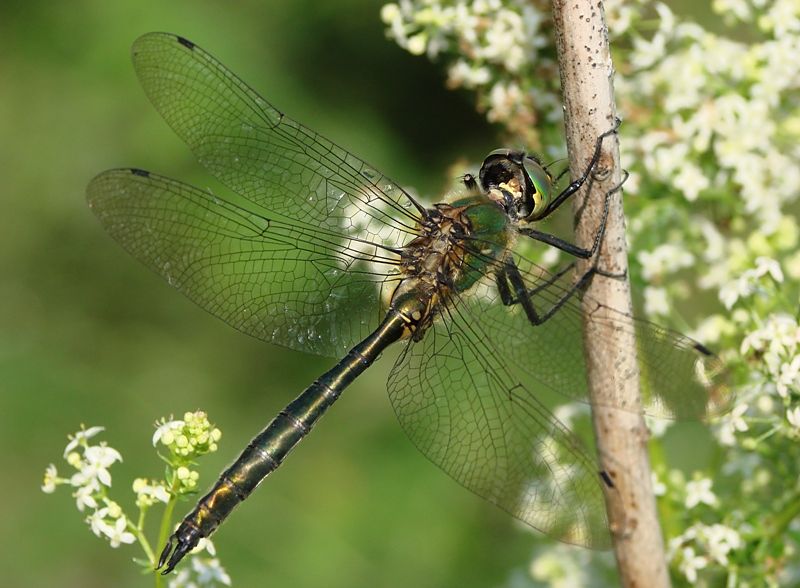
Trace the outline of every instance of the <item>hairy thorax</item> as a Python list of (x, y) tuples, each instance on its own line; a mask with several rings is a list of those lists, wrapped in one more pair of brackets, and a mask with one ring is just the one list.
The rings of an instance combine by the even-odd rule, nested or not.
[(495, 263), (502, 255), (508, 241), (506, 215), (498, 205), (482, 195), (473, 195), (449, 204), (438, 204), (428, 211), (428, 217), (419, 227), (420, 235), (404, 246), (401, 258), (401, 271), (402, 279), (393, 293), (391, 306), (407, 317), (409, 334), (419, 338), (436, 315), (438, 307), (447, 304), (451, 296), (469, 289), (483, 272), (488, 264)]

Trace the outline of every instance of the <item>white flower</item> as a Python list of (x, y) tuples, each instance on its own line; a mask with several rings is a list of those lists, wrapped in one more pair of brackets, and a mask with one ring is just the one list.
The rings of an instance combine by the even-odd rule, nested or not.
[(737, 300), (750, 296), (762, 287), (759, 283), (762, 278), (768, 275), (777, 283), (783, 282), (783, 274), (779, 264), (774, 260), (763, 256), (757, 258), (755, 262), (755, 267), (747, 270), (743, 272), (736, 278), (723, 285), (720, 289), (719, 297), (728, 310), (735, 304)]
[(731, 336), (736, 334), (736, 328), (729, 317), (724, 317), (719, 314), (714, 314), (709, 316), (700, 323), (689, 335), (696, 340), (709, 344), (717, 343), (722, 336)]
[(491, 75), (490, 70), (484, 66), (471, 66), (465, 60), (460, 59), (448, 69), (448, 83), (453, 87), (475, 88), (477, 86), (485, 85), (490, 81)]
[(644, 309), (646, 314), (650, 316), (664, 316), (668, 314), (670, 309), (666, 290), (660, 287), (646, 286), (644, 290), (644, 298), (645, 302)]
[(800, 405), (793, 408), (787, 409), (786, 413), (786, 417), (789, 423), (795, 428), (800, 429)]
[(160, 442), (164, 445), (167, 446), (174, 442), (174, 433), (182, 429), (185, 424), (183, 420), (172, 420), (168, 421), (164, 420), (162, 423), (156, 422), (157, 427), (152, 438), (152, 443), (154, 447)]
[(73, 435), (68, 436), (69, 441), (63, 453), (64, 457), (65, 457), (72, 451), (80, 445), (85, 445), (86, 440), (96, 435), (104, 430), (104, 427), (99, 426), (95, 426), (88, 429), (83, 429), (77, 432)]
[(718, 296), (720, 301), (725, 307), (726, 309), (730, 310), (738, 300), (750, 294), (751, 290), (748, 283), (738, 278), (724, 283), (721, 288), (720, 287)]
[(516, 107), (521, 101), (522, 92), (517, 84), (512, 82), (506, 84), (499, 82), (492, 87), (489, 97), (491, 106), (487, 114), (487, 119), (492, 122), (504, 121), (510, 119), (513, 114)]
[(428, 37), (427, 37), (426, 33), (422, 32), (417, 34), (416, 34), (409, 38), (407, 44), (407, 50), (413, 55), (422, 55), (426, 51)]
[(198, 554), (203, 551), (207, 551), (209, 555), (214, 556), (216, 555), (216, 550), (215, 546), (210, 538), (202, 537), (198, 542), (196, 546), (191, 550), (190, 554)]
[(797, 355), (789, 362), (781, 364), (777, 382), (776, 383), (776, 389), (779, 395), (784, 398), (788, 397), (789, 389), (800, 389), (800, 355)]
[(631, 55), (631, 65), (637, 69), (643, 69), (648, 68), (662, 59), (667, 54), (666, 49), (666, 43), (667, 39), (665, 35), (658, 33), (649, 41), (639, 36), (633, 38), (633, 51)]
[(606, 16), (609, 26), (609, 30), (613, 31), (618, 35), (630, 28), (633, 18), (638, 12), (638, 8), (618, 0), (612, 0), (605, 3)]
[(380, 16), (382, 21), (387, 24), (391, 24), (395, 20), (401, 17), (401, 13), (399, 8), (396, 4), (390, 3), (383, 6), (380, 11)]
[(783, 283), (784, 277), (780, 265), (776, 260), (767, 257), (761, 256), (755, 259), (756, 265), (754, 275), (759, 278), (768, 274), (772, 277), (772, 279), (779, 283)]
[(58, 479), (58, 475), (57, 470), (54, 464), (51, 464), (47, 466), (45, 473), (43, 485), (41, 486), (41, 490), (46, 493), (53, 493), (56, 488)]
[(686, 578), (691, 583), (695, 583), (697, 579), (697, 570), (704, 568), (707, 564), (707, 559), (703, 556), (697, 556), (693, 548), (691, 547), (684, 547), (681, 553), (681, 561), (679, 568)]
[(763, 326), (747, 334), (744, 338), (740, 347), (742, 354), (754, 354), (762, 361), (764, 375), (775, 383), (775, 389), (781, 397), (787, 398), (790, 390), (800, 388), (800, 327), (794, 317), (787, 314), (778, 313), (768, 316)]
[(744, 21), (751, 19), (751, 10), (746, 0), (713, 0), (712, 5), (713, 10), (724, 17), (728, 16), (732, 16), (739, 20)]
[(170, 495), (166, 487), (158, 483), (151, 483), (146, 479), (142, 478), (138, 478), (134, 480), (132, 487), (137, 496), (136, 503), (138, 507), (150, 506), (157, 501), (169, 503)]
[(684, 162), (677, 173), (673, 178), (672, 184), (678, 191), (682, 192), (684, 196), (688, 201), (693, 202), (696, 200), (700, 192), (708, 188), (711, 185), (709, 180), (698, 166), (688, 162)]
[(503, 64), (505, 68), (512, 72), (518, 71), (525, 60), (524, 48), (527, 41), (523, 18), (516, 12), (504, 9), (497, 12), (490, 21), (490, 25), (484, 36), (485, 43), (477, 53), (478, 57), (491, 61)]
[(101, 511), (97, 510), (87, 517), (86, 522), (89, 524), (92, 531), (95, 535), (99, 537), (102, 533), (101, 528), (101, 524), (106, 524), (103, 518), (99, 513)]
[(98, 527), (101, 533), (105, 535), (108, 539), (112, 548), (118, 548), (122, 543), (129, 544), (135, 542), (136, 538), (133, 534), (126, 530), (128, 522), (125, 516), (121, 516), (114, 522), (113, 526), (103, 521), (98, 522)]
[(121, 456), (118, 451), (110, 447), (104, 445), (87, 447), (84, 456), (85, 460), (79, 473), (79, 477), (75, 480), (83, 480), (83, 485), (94, 479), (106, 486), (111, 486), (111, 476), (108, 469), (114, 462), (122, 460)]
[(589, 585), (590, 581), (587, 571), (585, 555), (560, 545), (556, 545), (542, 550), (531, 562), (529, 572), (533, 579), (546, 584), (552, 588), (568, 588)]
[(676, 19), (668, 5), (660, 2), (657, 2), (655, 7), (659, 17), (659, 31), (666, 34), (674, 34), (676, 25)]
[(749, 408), (747, 404), (744, 403), (737, 406), (723, 419), (718, 432), (718, 437), (719, 441), (722, 445), (729, 446), (735, 445), (736, 441), (734, 436), (736, 432), (743, 432), (748, 430), (748, 423), (742, 418)]
[(73, 496), (76, 500), (78, 510), (82, 512), (87, 507), (93, 509), (97, 509), (97, 503), (93, 495), (97, 492), (96, 482), (91, 482), (85, 485), (81, 485), (73, 494)]
[[(104, 527), (109, 526), (109, 521), (106, 521), (106, 517), (109, 517), (110, 510), (107, 506), (94, 511), (92, 514), (87, 517), (86, 522), (89, 523), (92, 532), (98, 537), (102, 535)], [(119, 518), (111, 516), (111, 519)]]
[(651, 480), (653, 492), (655, 496), (663, 496), (667, 493), (667, 488), (665, 484), (660, 481), (657, 475), (654, 471), (651, 471)]
[(97, 446), (91, 446), (87, 447), (84, 453), (84, 459), (91, 465), (101, 468), (108, 468), (116, 462), (118, 461), (122, 462), (122, 456), (117, 450), (104, 444)]
[(741, 538), (737, 531), (721, 524), (715, 524), (704, 529), (708, 553), (710, 557), (722, 565), (728, 565), (728, 554), (731, 550), (739, 548), (742, 544)]
[(712, 481), (707, 478), (700, 478), (700, 479), (689, 481), (686, 486), (686, 494), (685, 504), (687, 508), (691, 509), (701, 503), (712, 506), (717, 503), (717, 498), (711, 489), (712, 485)]
[(642, 266), (642, 275), (647, 281), (651, 281), (690, 266), (695, 262), (694, 256), (684, 247), (679, 247), (670, 243), (665, 243), (657, 247), (651, 251), (641, 251), (637, 254), (637, 258)]
[(196, 557), (192, 559), (192, 567), (197, 576), (197, 581), (200, 586), (209, 586), (215, 583), (220, 583), (229, 586), (231, 585), (231, 580), (229, 576), (216, 558), (202, 558)]
[(170, 588), (197, 588), (197, 584), (192, 579), (192, 574), (191, 570), (185, 567), (177, 571), (170, 580), (168, 586)]
[(771, 416), (774, 414), (775, 406), (775, 402), (771, 396), (765, 394), (761, 394), (757, 399), (755, 405), (759, 411), (763, 414), (767, 416)]
[(577, 418), (588, 416), (590, 413), (589, 404), (573, 403), (562, 404), (555, 408), (553, 412), (558, 420), (569, 427), (572, 427), (574, 420)]
[(664, 436), (673, 422), (667, 419), (661, 418), (654, 418), (644, 414), (645, 423), (651, 436), (654, 438), (660, 438)]

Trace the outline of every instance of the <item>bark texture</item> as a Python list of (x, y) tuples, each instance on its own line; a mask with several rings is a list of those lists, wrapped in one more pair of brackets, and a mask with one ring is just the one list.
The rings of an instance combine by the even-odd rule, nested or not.
[[(652, 487), (647, 447), (647, 431), (641, 414), (635, 340), (631, 329), (594, 320), (585, 322), (584, 342), (593, 407), (594, 426), (601, 462), (616, 486), (605, 494), (613, 537), (615, 554), (622, 583), (625, 587), (666, 588), (670, 585), (662, 537)], [(553, 10), (566, 121), (566, 132), (572, 177), (579, 176), (589, 162), (597, 137), (614, 126), (616, 114), (613, 92), (613, 71), (602, 4), (599, 0), (554, 0)], [(605, 236), (599, 254), (598, 267), (605, 272), (625, 274), (625, 278), (594, 277), (583, 303), (585, 315), (597, 318), (609, 307), (631, 314), (630, 286), (627, 278), (627, 255), (621, 193), (612, 194)], [(602, 213), (605, 194), (620, 182), (619, 145), (617, 135), (605, 139), (601, 157), (589, 189), (583, 189), (576, 195), (575, 204), (577, 245), (591, 247)], [(587, 271), (594, 261), (580, 263), (579, 272)], [(606, 408), (623, 404), (627, 410)]]

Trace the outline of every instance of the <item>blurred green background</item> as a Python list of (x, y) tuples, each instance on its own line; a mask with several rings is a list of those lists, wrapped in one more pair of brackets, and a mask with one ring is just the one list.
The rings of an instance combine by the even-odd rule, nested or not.
[[(124, 464), (114, 466), (112, 495), (133, 513), (132, 478), (163, 473), (150, 443), (155, 418), (200, 408), (224, 431), (220, 451), (203, 462), (204, 487), (285, 404), (333, 363), (265, 344), (238, 333), (195, 306), (130, 257), (105, 234), (85, 204), (84, 189), (91, 176), (113, 166), (138, 166), (205, 186), (209, 178), (157, 114), (139, 88), (129, 58), (129, 46), (138, 35), (155, 29), (180, 33), (209, 50), (283, 110), (361, 156), (403, 184), (431, 196), (451, 183), (443, 171), (460, 156), (476, 161), (496, 145), (496, 133), (474, 113), (470, 96), (445, 91), (442, 71), (385, 40), (379, 13), (381, 2), (368, 0), (227, 2), (197, 1), (4, 1), (0, 6), (0, 160), (4, 174), (0, 223), (0, 436), (3, 445), (0, 530), (1, 585), (79, 587), (152, 585), (129, 560), (142, 554), (135, 545), (113, 550), (89, 532), (66, 487), (51, 496), (39, 491), (44, 468), (50, 461), (69, 472), (61, 457), (67, 435), (82, 424), (106, 426), (105, 439), (123, 454)], [(238, 511), (214, 538), (223, 563), (237, 586), (411, 586), (420, 587), (513, 585), (523, 574), (536, 538), (505, 514), (461, 488), (418, 454), (396, 423), (384, 389), (391, 358), (387, 357), (358, 381), (284, 466)]]

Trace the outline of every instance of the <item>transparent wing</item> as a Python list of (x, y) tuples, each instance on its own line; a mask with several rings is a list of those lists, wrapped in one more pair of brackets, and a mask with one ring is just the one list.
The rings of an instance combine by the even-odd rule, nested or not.
[(599, 468), (579, 441), (539, 400), (541, 385), (505, 360), (510, 348), (496, 330), (487, 331), (480, 314), (498, 307), (495, 300), (475, 297), (469, 300), (462, 299), (435, 322), (420, 342), (408, 344), (391, 373), (388, 386), (391, 401), (400, 422), (412, 441), (428, 458), (461, 484), (525, 522), (560, 541), (595, 548), (608, 548), (610, 541)]
[[(567, 300), (551, 318), (541, 325), (531, 326), (520, 304), (504, 307), (500, 304), (492, 305), (476, 317), (481, 329), (503, 339), (508, 360), (543, 385), (575, 399), (588, 402), (589, 396), (582, 339), (583, 310), (581, 300), (587, 298), (580, 291), (569, 297), (575, 278), (573, 271), (551, 274), (520, 256), (516, 262), (525, 282), (533, 292), (532, 301), (539, 314), (543, 314), (567, 296)], [(699, 420), (726, 412), (732, 406), (733, 394), (726, 382), (726, 372), (720, 359), (698, 343), (687, 336), (594, 302), (589, 320), (598, 324), (611, 325), (616, 331), (635, 332), (643, 408), (646, 414), (659, 418), (686, 420)], [(499, 298), (490, 285), (476, 295), (491, 298)], [(625, 408), (621, 400), (612, 403), (616, 408)]]
[[(420, 342), (409, 342), (390, 375), (389, 396), (401, 424), (417, 447), (434, 463), (467, 488), (556, 539), (595, 548), (608, 547), (609, 535), (598, 465), (575, 436), (550, 411), (568, 398), (589, 402), (582, 338), (582, 293), (572, 290), (573, 272), (551, 274), (522, 258), (516, 262), (532, 294), (534, 304), (542, 314), (563, 301), (558, 311), (544, 324), (532, 326), (520, 304), (504, 305), (490, 275), (464, 295), (453, 296)], [(639, 373), (645, 410), (650, 415), (682, 419), (698, 419), (725, 411), (732, 401), (720, 360), (690, 338), (597, 304), (589, 317), (592, 321), (610, 323), (616, 330), (635, 330), (638, 343)], [(611, 402), (614, 407), (627, 410), (621, 400)], [(497, 264), (490, 264), (490, 271), (497, 271)]]
[(280, 113), (206, 52), (179, 36), (155, 32), (138, 38), (133, 47), (133, 62), (145, 92), (166, 121), (189, 146), (202, 164), (236, 194), (223, 199), (165, 178), (129, 170), (115, 170), (97, 177), (89, 187), (89, 202), (106, 227), (123, 246), (171, 282), (194, 301), (238, 329), (259, 338), (299, 350), (337, 357), (371, 332), (377, 324), (390, 291), (383, 283), (393, 278), (398, 248), (415, 236), (421, 208), (406, 193), (361, 160)]
[(107, 231), (130, 252), (203, 308), (241, 331), (264, 340), (313, 353), (337, 357), (373, 330), (386, 310), (382, 306), (393, 287), (395, 265), (389, 254), (382, 247), (318, 227), (313, 230), (298, 224), (290, 224), (252, 206), (246, 208), (174, 180), (132, 168), (107, 171), (93, 179), (86, 190), (89, 204)]
[(417, 215), (423, 211), (406, 192), (364, 162), (315, 132), (292, 120), (276, 109), (213, 57), (186, 39), (167, 33), (149, 33), (137, 39), (132, 48), (133, 63), (143, 89), (160, 114), (191, 149), (203, 166), (234, 192), (271, 212), (309, 227), (322, 228), (396, 243), (416, 227)]

